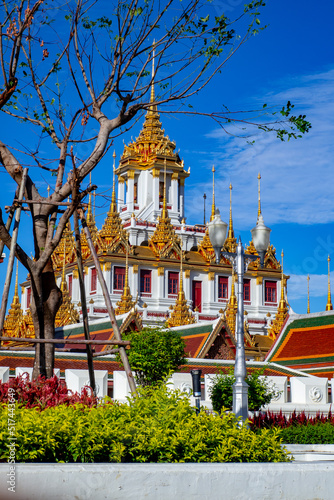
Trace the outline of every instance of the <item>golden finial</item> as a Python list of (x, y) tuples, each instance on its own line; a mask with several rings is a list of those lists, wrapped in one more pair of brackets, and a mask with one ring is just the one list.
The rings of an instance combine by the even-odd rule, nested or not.
[(330, 280), (330, 256), (328, 255), (328, 292), (328, 297), (326, 307), (326, 311), (328, 311), (333, 310), (333, 306), (331, 301), (331, 297)]
[(132, 296), (130, 292), (129, 282), (128, 275), (129, 266), (128, 263), (128, 247), (126, 247), (126, 258), (125, 279), (124, 286), (122, 295), (120, 300), (117, 304), (116, 313), (117, 315), (124, 314), (130, 311), (132, 307), (134, 307), (135, 303), (132, 299)]
[(283, 260), (284, 254), (282, 249), (281, 256), (281, 296), (276, 315), (268, 332), (268, 336), (272, 339), (276, 340), (275, 339), (280, 332), (282, 328), (286, 318), (288, 314), (288, 310), (287, 303), (284, 296), (284, 283), (283, 264)]
[(231, 252), (235, 252), (236, 250), (236, 239), (234, 235), (233, 225), (232, 214), (232, 185), (231, 183), (229, 187), (230, 191), (230, 207), (229, 222), (229, 226), (228, 233), (224, 246), (224, 250)]
[(66, 290), (67, 290), (67, 285), (65, 275), (65, 271), (66, 253), (66, 240), (64, 243), (64, 253), (63, 260), (62, 277), (61, 284), (60, 288), (62, 293)]
[(284, 282), (283, 267), (283, 263), (284, 253), (282, 248), (281, 257), (282, 261), (281, 262), (281, 301), (284, 300)]
[(260, 189), (260, 184), (261, 176), (259, 172), (257, 179), (258, 177), (258, 218), (261, 214), (261, 206)]
[(113, 158), (113, 176), (112, 183), (113, 181), (112, 198), (112, 204), (114, 204), (116, 203), (115, 190), (115, 169), (116, 157), (116, 153), (114, 149)]
[(49, 184), (47, 188), (48, 196), (49, 198), (50, 195), (50, 188)]
[(214, 177), (215, 169), (214, 164), (212, 168), (213, 178), (213, 189), (212, 204), (212, 208), (211, 213), (210, 222), (214, 220), (215, 214), (215, 186)]
[(225, 316), (227, 324), (229, 328), (233, 335), (235, 335), (236, 324), (237, 306), (237, 299), (235, 293), (235, 280), (234, 269), (232, 265), (232, 275), (231, 294), (229, 302), (226, 308)]
[(179, 326), (187, 324), (191, 324), (195, 323), (195, 318), (191, 313), (187, 304), (183, 288), (183, 258), (182, 241), (180, 247), (181, 251), (180, 258), (180, 281), (178, 294), (174, 308), (170, 306), (171, 313), (167, 323), (169, 327)]
[(17, 261), (16, 270), (15, 287), (14, 294), (14, 298), (19, 298), (18, 293), (18, 259)]
[(155, 92), (154, 85), (155, 67), (155, 39), (153, 42), (152, 65), (152, 70), (151, 77), (152, 75), (151, 92), (150, 101), (152, 104), (155, 100)]
[[(87, 223), (91, 223), (93, 219), (92, 209), (91, 204), (91, 190), (89, 193), (89, 201), (88, 205), (87, 218), (86, 216)], [(91, 186), (91, 172), (90, 175), (89, 186)]]
[(164, 160), (164, 189), (163, 202), (162, 219), (164, 219), (168, 218), (167, 204), (166, 195), (166, 157)]
[(96, 200), (96, 191), (95, 189), (93, 193), (94, 199), (94, 205), (93, 210), (94, 218), (95, 220), (95, 216)]
[(308, 274), (307, 279), (307, 295), (308, 299), (307, 304), (307, 314), (311, 313), (310, 312), (310, 303), (309, 286), (310, 277)]

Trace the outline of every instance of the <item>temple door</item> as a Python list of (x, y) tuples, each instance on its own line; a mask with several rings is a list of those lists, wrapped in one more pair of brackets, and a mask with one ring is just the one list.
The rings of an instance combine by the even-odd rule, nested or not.
[(193, 311), (197, 306), (198, 311), (201, 312), (202, 300), (202, 282), (200, 281), (193, 281), (192, 284), (192, 293), (193, 307)]

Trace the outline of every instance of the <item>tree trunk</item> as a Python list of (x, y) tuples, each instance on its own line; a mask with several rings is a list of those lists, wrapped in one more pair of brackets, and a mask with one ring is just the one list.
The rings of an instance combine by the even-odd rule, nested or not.
[[(62, 302), (62, 294), (56, 283), (55, 276), (53, 271), (42, 272), (41, 277), (37, 276), (31, 276), (32, 288), (32, 297), (31, 310), (36, 338), (53, 339), (55, 327), (54, 328), (56, 314)], [(44, 344), (35, 344), (35, 358), (32, 378), (35, 379), (40, 375), (50, 379), (53, 375), (54, 365), (54, 344)]]

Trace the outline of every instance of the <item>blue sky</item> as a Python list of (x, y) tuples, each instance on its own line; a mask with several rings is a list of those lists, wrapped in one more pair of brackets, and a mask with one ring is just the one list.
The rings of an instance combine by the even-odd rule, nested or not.
[[(235, 233), (247, 244), (250, 239), (250, 230), (255, 226), (257, 211), (257, 174), (261, 171), (261, 187), (262, 209), (265, 222), (272, 230), (271, 240), (279, 256), (284, 249), (284, 271), (291, 277), (288, 283), (288, 298), (293, 310), (299, 313), (307, 312), (307, 274), (310, 274), (311, 312), (324, 310), (327, 299), (327, 256), (331, 253), (332, 261), (331, 283), (334, 288), (334, 198), (332, 194), (334, 181), (333, 165), (334, 151), (333, 131), (334, 99), (334, 38), (332, 26), (334, 8), (331, 2), (314, 3), (306, 0), (282, 1), (268, 1), (261, 17), (261, 23), (269, 26), (258, 36), (254, 37), (237, 52), (214, 82), (191, 103), (199, 111), (218, 110), (224, 105), (232, 109), (253, 109), (264, 104), (285, 104), (288, 99), (295, 104), (295, 114), (305, 113), (312, 124), (312, 130), (302, 139), (283, 143), (272, 135), (254, 132), (255, 144), (251, 146), (238, 136), (243, 131), (231, 125), (228, 130), (232, 135), (228, 135), (208, 118), (162, 115), (163, 126), (171, 139), (175, 141), (186, 168), (191, 167), (191, 175), (187, 181), (185, 205), (188, 223), (203, 222), (203, 193), (207, 195), (206, 209), (209, 214), (212, 192), (212, 164), (216, 169), (216, 183), (217, 203), (224, 219), (228, 222), (229, 194), (228, 185), (233, 184), (233, 216)], [(92, 179), (106, 195), (110, 195), (111, 166), (111, 154), (96, 170)], [(212, 1), (211, 7), (213, 15), (221, 15), (223, 11), (232, 18), (245, 2), (237, 0)], [(3, 187), (1, 207), (11, 203), (14, 187), (2, 172), (0, 179)], [(139, 123), (126, 135), (115, 140), (115, 148), (118, 159), (123, 150), (123, 143), (138, 135), (140, 128)], [(98, 196), (96, 213), (101, 224), (106, 213), (108, 204), (103, 205)], [(28, 239), (29, 217), (24, 214), (20, 237), (21, 241)], [(0, 286), (4, 286), (5, 263), (0, 266)], [(1, 140), (14, 129), (2, 130)], [(26, 273), (22, 267), (19, 280), (25, 279)]]

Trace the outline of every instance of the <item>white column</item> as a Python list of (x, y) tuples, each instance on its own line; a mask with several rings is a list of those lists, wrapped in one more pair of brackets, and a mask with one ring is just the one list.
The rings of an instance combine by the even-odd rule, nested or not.
[(159, 212), (159, 183), (160, 173), (159, 169), (152, 169), (153, 183), (152, 181), (153, 186), (152, 193), (153, 206), (153, 210)]
[(171, 177), (171, 197), (172, 211), (176, 213), (177, 211), (178, 213), (178, 173), (173, 173)]
[(185, 295), (185, 297), (187, 301), (188, 304), (191, 299), (190, 282), (190, 270), (188, 269), (189, 270), (185, 270), (183, 274), (183, 287)]
[(123, 204), (124, 206), (124, 198), (125, 182), (123, 177), (119, 176), (118, 179), (118, 211), (120, 211), (122, 206)]
[(134, 179), (135, 171), (134, 171), (129, 170), (127, 174), (128, 178), (127, 193), (127, 198), (126, 202), (127, 206), (127, 211), (131, 212), (131, 215), (134, 210)]
[(184, 218), (184, 183), (185, 179), (183, 178), (181, 178), (180, 181), (180, 190), (179, 194), (180, 200), (180, 215), (181, 219)]
[(164, 280), (165, 271), (163, 267), (158, 267), (157, 289), (157, 297), (160, 299), (164, 297), (165, 297), (165, 278)]
[[(207, 289), (205, 290), (204, 288), (203, 293), (203, 297), (207, 297), (205, 301), (208, 305), (208, 309), (210, 309), (210, 305), (215, 301), (214, 293), (215, 281), (215, 273), (213, 272), (209, 272), (208, 275), (208, 279), (206, 285)], [(205, 283), (204, 281), (203, 284)]]

